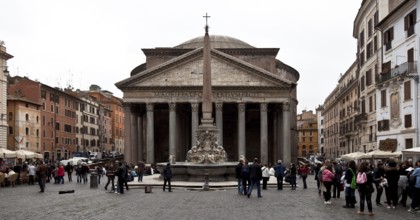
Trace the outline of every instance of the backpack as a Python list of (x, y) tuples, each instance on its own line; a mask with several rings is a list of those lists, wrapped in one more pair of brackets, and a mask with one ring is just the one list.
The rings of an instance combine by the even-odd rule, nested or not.
[(362, 184), (366, 183), (367, 179), (366, 173), (364, 172), (359, 172), (357, 176), (357, 184)]
[(245, 178), (249, 177), (249, 166), (244, 165), (243, 167), (242, 165), (242, 177), (246, 177)]
[(353, 170), (349, 168), (349, 169), (352, 173), (353, 174), (350, 186), (352, 190), (353, 189), (356, 189), (357, 188), (356, 177), (355, 173), (352, 171)]

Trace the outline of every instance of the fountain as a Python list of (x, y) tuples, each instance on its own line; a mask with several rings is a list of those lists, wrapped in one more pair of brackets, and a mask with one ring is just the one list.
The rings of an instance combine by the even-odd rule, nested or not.
[[(203, 83), (202, 106), (202, 116), (201, 123), (197, 130), (197, 143), (187, 152), (187, 162), (176, 162), (173, 155), (170, 156), (170, 161), (174, 180), (189, 181), (203, 181), (206, 179), (212, 181), (226, 181), (235, 179), (235, 170), (236, 162), (227, 162), (227, 154), (223, 147), (218, 144), (217, 139), (217, 134), (219, 131), (213, 123), (212, 112), (212, 105), (211, 66), (210, 41), (208, 31), (207, 19), (209, 16), (205, 15), (206, 21), (203, 54)], [(166, 163), (160, 163), (156, 165), (159, 169), (163, 169), (166, 165)]]

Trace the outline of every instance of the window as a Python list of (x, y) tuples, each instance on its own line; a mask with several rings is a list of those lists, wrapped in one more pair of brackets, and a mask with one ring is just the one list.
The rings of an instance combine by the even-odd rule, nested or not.
[(411, 100), (411, 81), (406, 81), (404, 84), (404, 99), (405, 101), (410, 100)]
[(360, 86), (361, 86), (360, 90), (363, 91), (364, 91), (365, 87), (365, 76), (362, 76), (360, 82)]
[(381, 108), (386, 107), (386, 90), (382, 90), (381, 93)]
[(362, 48), (364, 45), (364, 30), (362, 30), (360, 34), (359, 41), (360, 48)]
[(373, 98), (371, 95), (369, 98), (369, 112), (372, 112), (373, 110)]
[(405, 149), (409, 149), (413, 148), (413, 139), (409, 138), (410, 139), (405, 139)]
[(370, 37), (372, 35), (373, 31), (372, 32), (373, 29), (372, 20), (371, 18), (368, 22), (368, 37)]
[(407, 35), (407, 37), (409, 37), (415, 33), (415, 29), (414, 28), (416, 21), (416, 9), (415, 9), (407, 15), (404, 19), (404, 30), (406, 31)]
[(390, 49), (392, 49), (392, 41), (394, 37), (394, 34), (393, 27), (390, 28), (383, 33), (385, 34), (383, 34), (385, 50), (388, 51)]
[(365, 51), (361, 51), (359, 56), (360, 60), (360, 65), (363, 65), (365, 61), (364, 52)]
[(375, 53), (377, 51), (378, 47), (377, 40), (378, 42), (377, 37), (378, 36), (375, 36), (373, 42), (373, 53)]
[(371, 69), (367, 71), (366, 74), (366, 86), (370, 86), (372, 83), (372, 70)]
[(388, 131), (389, 129), (389, 120), (380, 120), (382, 121), (378, 121), (378, 131)]
[(381, 74), (386, 74), (390, 72), (391, 70), (391, 61), (387, 62), (382, 64), (382, 70)]
[(9, 112), (9, 120), (12, 120), (13, 118), (13, 113), (11, 112)]
[(405, 128), (409, 128), (412, 127), (412, 119), (411, 114), (409, 115), (405, 115), (404, 118), (404, 124)]
[(27, 114), (25, 114), (25, 117), (26, 121), (29, 121), (29, 115)]
[(25, 131), (26, 135), (29, 135), (29, 128), (25, 128)]
[(366, 57), (367, 61), (373, 54), (372, 47), (372, 42), (371, 42), (367, 44), (366, 53)]
[(9, 126), (9, 134), (13, 134), (13, 127), (11, 126)]

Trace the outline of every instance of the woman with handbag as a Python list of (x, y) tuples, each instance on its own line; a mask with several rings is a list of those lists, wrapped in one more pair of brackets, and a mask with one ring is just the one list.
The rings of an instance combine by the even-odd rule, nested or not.
[(366, 201), (368, 209), (368, 215), (374, 215), (372, 207), (371, 196), (374, 190), (373, 185), (373, 174), (370, 170), (369, 172), (368, 163), (366, 162), (362, 162), (359, 167), (358, 173), (357, 176), (357, 182), (360, 199), (360, 207), (358, 212), (356, 213), (363, 215), (364, 213), (364, 207), (365, 201)]

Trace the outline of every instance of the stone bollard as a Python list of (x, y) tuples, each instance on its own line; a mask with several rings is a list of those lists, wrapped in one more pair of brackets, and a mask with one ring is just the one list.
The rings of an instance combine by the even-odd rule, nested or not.
[(92, 172), (90, 176), (90, 188), (98, 188), (98, 177), (96, 172)]
[(209, 185), (209, 174), (206, 172), (204, 175), (204, 182), (203, 189), (204, 191), (208, 191), (210, 190)]

